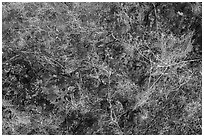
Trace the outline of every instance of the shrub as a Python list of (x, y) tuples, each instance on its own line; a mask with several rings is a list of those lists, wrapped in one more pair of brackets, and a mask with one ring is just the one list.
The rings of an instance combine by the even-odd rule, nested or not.
[(61, 134), (130, 134), (201, 134), (201, 89), (202, 35), (202, 21), (201, 3), (137, 3), (128, 2), (106, 3), (44, 3), (32, 3), (8, 2), (2, 4), (2, 118), (3, 134), (48, 134), (52, 135)]

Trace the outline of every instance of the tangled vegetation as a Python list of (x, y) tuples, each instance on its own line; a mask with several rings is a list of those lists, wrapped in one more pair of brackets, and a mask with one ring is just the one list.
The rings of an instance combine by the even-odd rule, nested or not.
[(129, 2), (121, 3), (66, 3), (19, 3), (10, 2), (2, 4), (2, 120), (3, 134), (10, 135), (90, 135), (176, 135), (202, 134), (202, 28), (202, 3), (133, 3)]

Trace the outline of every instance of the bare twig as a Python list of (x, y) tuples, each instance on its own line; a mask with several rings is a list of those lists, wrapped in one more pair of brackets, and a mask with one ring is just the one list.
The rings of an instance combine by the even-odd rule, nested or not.
[(153, 87), (160, 79), (166, 71), (168, 68), (167, 66), (163, 72), (159, 77), (148, 90), (148, 91), (152, 89)]
[(156, 7), (154, 3), (152, 3), (154, 8), (155, 19), (155, 23), (156, 31), (158, 29), (157, 20), (157, 18)]

